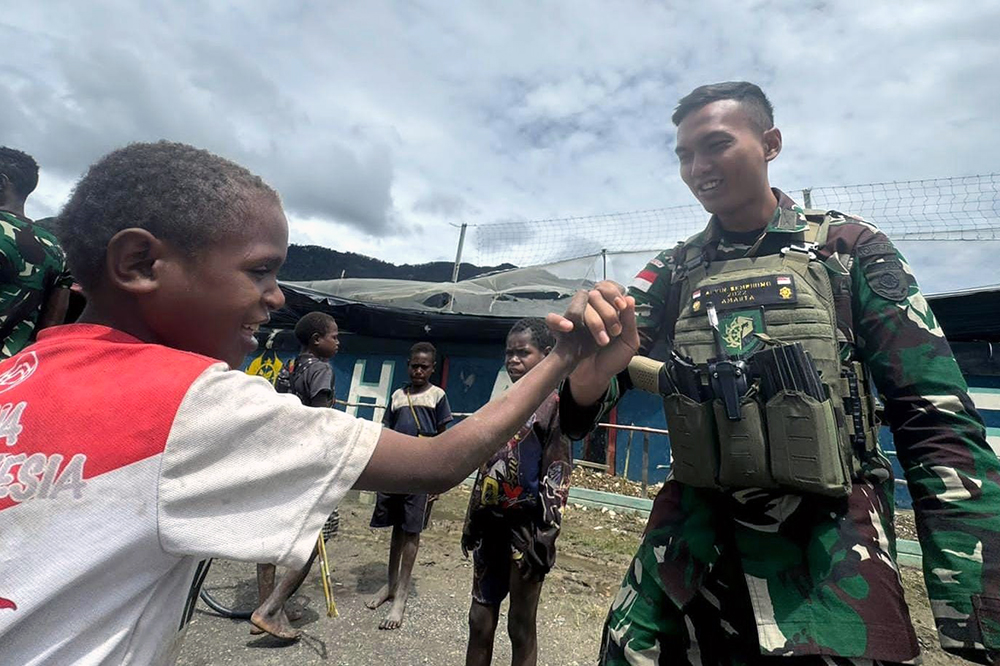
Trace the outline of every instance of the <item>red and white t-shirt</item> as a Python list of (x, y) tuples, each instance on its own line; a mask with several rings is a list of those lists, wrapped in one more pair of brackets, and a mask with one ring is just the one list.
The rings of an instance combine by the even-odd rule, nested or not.
[(337, 411), (303, 406), (295, 396), (277, 394), (265, 380), (229, 370), (225, 364), (197, 355), (143, 342), (119, 331), (100, 326), (72, 325), (42, 331), (36, 344), (0, 364), (0, 661), (6, 664), (168, 664), (174, 661), (193, 605), (192, 584), (200, 559), (223, 558), (301, 566), (309, 555), (325, 519), (367, 466), (382, 426)]

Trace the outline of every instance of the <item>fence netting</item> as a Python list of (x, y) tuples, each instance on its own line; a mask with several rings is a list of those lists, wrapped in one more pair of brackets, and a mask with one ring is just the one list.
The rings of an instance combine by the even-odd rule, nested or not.
[[(614, 266), (635, 265), (640, 254), (648, 259), (649, 253), (670, 247), (704, 227), (709, 216), (699, 204), (579, 217), (527, 221), (523, 220), (471, 225), (471, 239), (476, 261), (481, 264), (511, 263), (520, 266), (553, 265), (558, 273), (593, 276), (614, 275)], [(808, 188), (788, 192), (801, 205), (815, 209), (836, 210), (857, 215), (877, 225), (896, 241), (1000, 241), (1000, 174), (981, 175), (909, 181)]]

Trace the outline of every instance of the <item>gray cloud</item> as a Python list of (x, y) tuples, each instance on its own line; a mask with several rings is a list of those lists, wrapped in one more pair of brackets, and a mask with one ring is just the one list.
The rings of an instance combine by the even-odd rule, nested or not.
[[(122, 0), (84, 3), (17, 1), (4, 15), (6, 76), (0, 82), (0, 121), (5, 141), (33, 152), (52, 176), (70, 181), (101, 153), (126, 142), (166, 137), (195, 143), (247, 164), (279, 189), (292, 219), (293, 237), (397, 260), (413, 260), (409, 232), (444, 239), (456, 235), (449, 223), (581, 216), (693, 203), (677, 174), (669, 116), (678, 98), (700, 83), (737, 78), (758, 81), (771, 95), (785, 139), (785, 151), (772, 167), (772, 182), (784, 189), (995, 172), (1000, 136), (994, 117), (1000, 91), (993, 69), (1000, 58), (1000, 6), (989, 0), (969, 0), (958, 10), (934, 0), (915, 1), (899, 7), (855, 0), (833, 3), (778, 0), (745, 4), (708, 0), (694, 8), (635, 1), (554, 3), (313, 3), (291, 0), (273, 8), (248, 4), (231, 7), (181, 0), (150, 9)], [(940, 262), (941, 252), (928, 251), (914, 264), (948, 284), (989, 274), (957, 270)], [(428, 243), (429, 259), (449, 258), (452, 243)], [(58, 195), (51, 192), (38, 208), (58, 206)]]

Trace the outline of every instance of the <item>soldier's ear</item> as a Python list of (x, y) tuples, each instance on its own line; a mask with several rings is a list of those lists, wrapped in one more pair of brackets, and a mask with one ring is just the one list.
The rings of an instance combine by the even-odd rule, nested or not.
[(782, 138), (780, 130), (776, 127), (772, 127), (764, 132), (763, 137), (764, 150), (765, 161), (769, 162), (776, 158), (780, 152), (782, 147)]

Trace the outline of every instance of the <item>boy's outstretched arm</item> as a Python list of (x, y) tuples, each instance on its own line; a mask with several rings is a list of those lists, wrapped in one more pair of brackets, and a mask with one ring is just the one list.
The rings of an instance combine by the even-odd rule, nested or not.
[(624, 358), (619, 371), (626, 366), (630, 357), (616, 351), (620, 342), (635, 348), (638, 344), (633, 300), (625, 297), (619, 292), (608, 298), (600, 292), (577, 292), (564, 316), (549, 314), (547, 323), (557, 336), (557, 344), (551, 353), (500, 397), (490, 402), (464, 421), (433, 438), (414, 438), (384, 428), (368, 465), (354, 486), (359, 489), (404, 492), (444, 492), (458, 484), (487, 459), (518, 430), (545, 399), (583, 358), (607, 358), (603, 365)]

